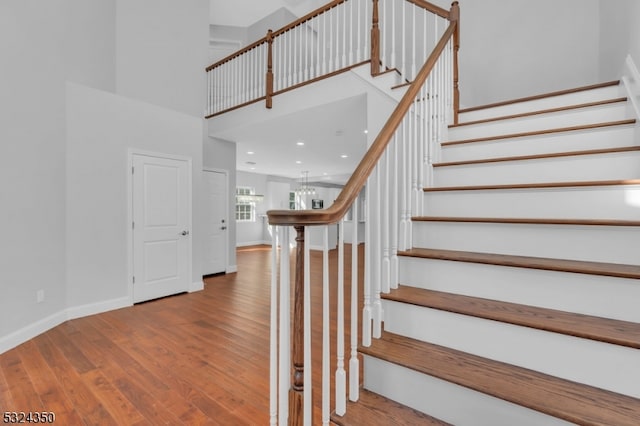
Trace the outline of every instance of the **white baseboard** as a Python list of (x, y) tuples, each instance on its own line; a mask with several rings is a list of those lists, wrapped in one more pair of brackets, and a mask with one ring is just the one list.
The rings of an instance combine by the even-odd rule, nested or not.
[(67, 316), (66, 311), (61, 311), (38, 321), (0, 338), (0, 354), (12, 349), (29, 340), (61, 324), (67, 320)]
[(79, 318), (126, 307), (132, 306), (131, 300), (127, 297), (69, 308), (68, 308), (47, 317), (0, 338), (0, 354), (9, 350), (69, 320)]
[(66, 320), (70, 320), (97, 314), (126, 307), (132, 306), (132, 300), (128, 297), (121, 298), (74, 307), (68, 308), (65, 310), (66, 316)]
[(191, 284), (189, 288), (189, 293), (190, 293), (203, 290), (204, 288), (204, 282), (201, 280)]
[(238, 271), (238, 269), (237, 265), (228, 265), (225, 272), (228, 273), (234, 273)]
[(258, 240), (254, 241), (250, 241), (246, 242), (236, 243), (236, 247), (244, 247), (260, 245), (270, 245), (272, 244), (271, 240)]

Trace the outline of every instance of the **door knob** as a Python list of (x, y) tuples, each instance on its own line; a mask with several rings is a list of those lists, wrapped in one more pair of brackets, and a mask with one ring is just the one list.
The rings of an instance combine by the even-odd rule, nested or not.
[(181, 235), (184, 236), (189, 235), (189, 231), (187, 230), (183, 230), (185, 231), (182, 231)]

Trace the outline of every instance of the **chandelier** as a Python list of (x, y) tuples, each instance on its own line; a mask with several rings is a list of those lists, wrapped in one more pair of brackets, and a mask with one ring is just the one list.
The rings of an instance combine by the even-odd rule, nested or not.
[(308, 181), (308, 171), (302, 171), (299, 186), (295, 191), (296, 194), (300, 196), (305, 195), (315, 195), (316, 193), (316, 189), (312, 187), (309, 186)]

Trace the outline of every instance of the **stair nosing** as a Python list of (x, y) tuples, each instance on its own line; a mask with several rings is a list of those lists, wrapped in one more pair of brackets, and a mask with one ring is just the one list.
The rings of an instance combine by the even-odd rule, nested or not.
[(479, 185), (473, 186), (459, 186), (437, 187), (428, 187), (422, 188), (424, 192), (466, 191), (489, 190), (527, 189), (567, 188), (576, 187), (620, 186), (625, 185), (633, 186), (634, 185), (640, 185), (640, 179), (630, 179), (626, 180), (587, 181), (559, 182), (546, 182), (538, 183), (516, 184)]
[(481, 264), (542, 270), (569, 273), (574, 273), (630, 279), (640, 279), (640, 266), (634, 265), (600, 262), (550, 258), (475, 252), (452, 250), (420, 248), (411, 248), (413, 249), (398, 252), (397, 255), (401, 257), (408, 257)]
[(640, 146), (631, 146), (629, 147), (625, 147), (598, 149), (589, 150), (571, 151), (560, 152), (541, 154), (524, 155), (520, 156), (498, 157), (470, 160), (464, 160), (438, 163), (434, 163), (432, 167), (443, 167), (458, 166), (490, 163), (516, 161), (522, 161), (575, 156), (607, 154), (631, 152), (640, 151)]
[(531, 96), (504, 101), (472, 107), (459, 110), (460, 114), (498, 107), (508, 105), (543, 99), (591, 90), (620, 85), (620, 79), (607, 82), (599, 83), (591, 85), (576, 87), (576, 88), (557, 91)]
[(635, 119), (631, 118), (629, 119), (620, 120), (591, 124), (579, 125), (557, 128), (545, 129), (533, 131), (507, 134), (488, 136), (484, 137), (450, 141), (443, 142), (440, 144), (443, 148), (462, 144), (486, 142), (508, 139), (513, 139), (559, 133), (603, 128), (629, 125), (637, 123)]
[(521, 118), (531, 117), (548, 114), (572, 111), (594, 107), (604, 106), (608, 106), (619, 103), (628, 101), (628, 97), (618, 97), (609, 99), (584, 103), (579, 104), (575, 104), (526, 112), (477, 120), (454, 124), (448, 126), (449, 129), (453, 129), (480, 124), (491, 123)]
[(600, 424), (637, 425), (640, 421), (640, 399), (549, 375), (533, 370), (490, 359), (432, 343), (425, 342), (384, 331), (381, 339), (376, 339), (370, 347), (360, 347), (359, 352), (434, 377), (525, 407), (578, 424)]
[[(380, 295), (384, 299), (464, 315), (557, 333), (636, 349), (640, 349), (640, 324), (632, 322), (563, 311), (559, 310), (477, 297), (450, 293), (401, 285), (399, 289), (394, 289), (388, 294)], [(635, 340), (630, 337), (636, 336)], [(462, 302), (457, 304), (453, 302)]]

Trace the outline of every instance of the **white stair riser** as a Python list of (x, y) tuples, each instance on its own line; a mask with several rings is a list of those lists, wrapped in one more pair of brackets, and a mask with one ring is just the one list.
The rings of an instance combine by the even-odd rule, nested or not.
[(406, 257), (399, 256), (399, 280), (401, 284), (422, 288), (508, 302), (635, 322), (640, 322), (640, 310), (637, 305), (640, 298), (640, 286), (638, 280), (603, 276), (471, 263)]
[(537, 426), (541, 425), (550, 426), (569, 425), (569, 423), (503, 400), (486, 395), (391, 363), (364, 355), (364, 387), (398, 402), (458, 426)]
[(413, 222), (413, 246), (417, 247), (481, 252), (602, 262), (637, 264), (639, 259), (640, 227), (599, 226), (520, 224), (480, 223), (427, 222)]
[(452, 141), (508, 134), (584, 125), (602, 122), (617, 121), (628, 118), (626, 102), (613, 104), (554, 113), (543, 114), (513, 119), (457, 127), (449, 129), (448, 138)]
[(627, 152), (623, 153), (611, 153), (524, 160), (461, 165), (440, 167), (433, 167), (433, 186), (450, 186), (500, 184), (535, 183), (548, 182), (579, 181), (631, 179), (640, 176), (640, 152)]
[(612, 186), (530, 189), (481, 190), (430, 192), (424, 194), (425, 216), (453, 216), (462, 217), (472, 214), (476, 217), (503, 217), (526, 218), (536, 217), (551, 218), (615, 219), (636, 220), (640, 217), (640, 185)]
[(620, 367), (640, 365), (640, 350), (555, 333), (431, 309), (408, 304), (385, 300), (383, 304), (385, 330), (394, 333), (499, 361), (539, 371), (543, 373), (640, 398), (640, 369)]
[(560, 107), (609, 99), (622, 96), (623, 90), (619, 85), (609, 87), (569, 94), (513, 104), (497, 107), (484, 109), (460, 114), (459, 119), (460, 123), (526, 112)]
[(608, 127), (583, 131), (566, 132), (525, 137), (513, 138), (453, 145), (446, 145), (441, 148), (441, 162), (472, 160), (508, 156), (530, 155), (583, 150), (613, 148), (636, 145), (634, 138), (635, 127), (631, 125), (625, 126)]

